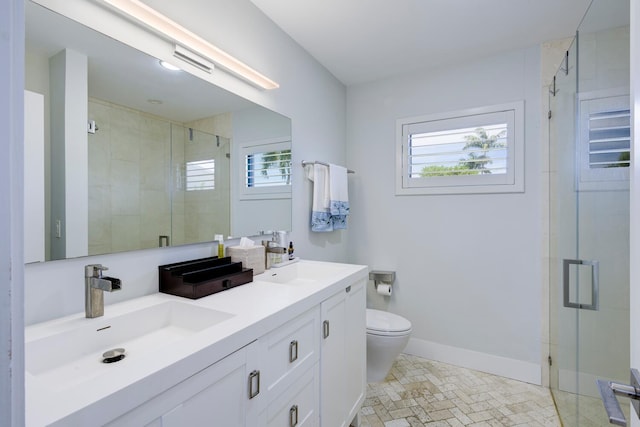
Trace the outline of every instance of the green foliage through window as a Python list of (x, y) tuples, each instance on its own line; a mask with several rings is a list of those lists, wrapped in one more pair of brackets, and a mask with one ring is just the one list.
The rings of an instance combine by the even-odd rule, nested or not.
[(484, 127), (457, 129), (444, 132), (435, 132), (416, 134), (411, 135), (412, 166), (421, 166), (418, 176), (425, 177), (471, 175), (499, 173), (505, 173), (504, 164), (506, 157), (506, 142), (507, 130), (505, 124)]

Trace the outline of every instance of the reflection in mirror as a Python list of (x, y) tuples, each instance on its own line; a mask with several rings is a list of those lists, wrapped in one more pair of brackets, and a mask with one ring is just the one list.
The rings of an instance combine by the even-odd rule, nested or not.
[(29, 262), (211, 241), (215, 234), (238, 237), (256, 235), (262, 230), (291, 230), (291, 124), (289, 119), (219, 88), (184, 71), (169, 71), (161, 67), (158, 60), (29, 1), (26, 5), (26, 62), (25, 89), (42, 95), (44, 106), (31, 112), (44, 117), (44, 156), (45, 232), (41, 239), (30, 239), (24, 246), (44, 246), (44, 259), (28, 259)]

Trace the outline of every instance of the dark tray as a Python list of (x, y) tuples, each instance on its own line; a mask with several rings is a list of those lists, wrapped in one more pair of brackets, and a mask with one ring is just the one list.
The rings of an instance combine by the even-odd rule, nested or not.
[(161, 292), (193, 299), (197, 299), (206, 296), (248, 283), (253, 281), (253, 269), (243, 269), (241, 262), (232, 262), (230, 257), (219, 258), (215, 257), (206, 258), (159, 266), (159, 291)]

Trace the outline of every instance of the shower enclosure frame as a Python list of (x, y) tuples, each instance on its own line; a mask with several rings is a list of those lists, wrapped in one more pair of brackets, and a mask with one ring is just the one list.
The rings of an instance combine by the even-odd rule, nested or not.
[[(628, 383), (629, 367), (629, 203), (628, 180), (620, 177), (626, 175), (622, 169), (605, 171), (605, 175), (617, 174), (619, 182), (610, 183), (598, 176), (590, 181), (589, 174), (597, 162), (588, 160), (597, 157), (598, 152), (585, 136), (598, 129), (583, 131), (595, 115), (591, 110), (602, 104), (607, 108), (628, 101), (629, 86), (628, 41), (628, 20), (626, 27), (600, 24), (605, 0), (593, 0), (549, 88), (549, 151), (548, 155), (549, 199), (549, 264), (549, 383), (563, 424), (574, 426), (608, 425), (603, 405), (600, 401), (595, 382), (596, 378), (605, 378)], [(628, 9), (627, 0), (617, 0), (621, 10)]]

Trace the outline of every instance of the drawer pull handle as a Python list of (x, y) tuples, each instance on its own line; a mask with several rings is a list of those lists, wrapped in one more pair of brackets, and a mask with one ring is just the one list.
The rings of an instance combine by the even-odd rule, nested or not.
[(290, 344), (289, 349), (289, 362), (292, 363), (298, 359), (298, 342), (297, 340), (293, 340)]
[[(252, 399), (258, 395), (260, 391), (260, 371), (258, 370), (253, 370), (249, 375), (249, 399)], [(255, 389), (254, 388), (254, 384), (256, 384)]]
[(298, 407), (297, 405), (293, 405), (290, 409), (289, 413), (290, 419), (290, 427), (294, 427), (298, 425)]
[(328, 338), (330, 334), (330, 330), (329, 321), (327, 320), (326, 319), (323, 323), (323, 337), (324, 339)]

